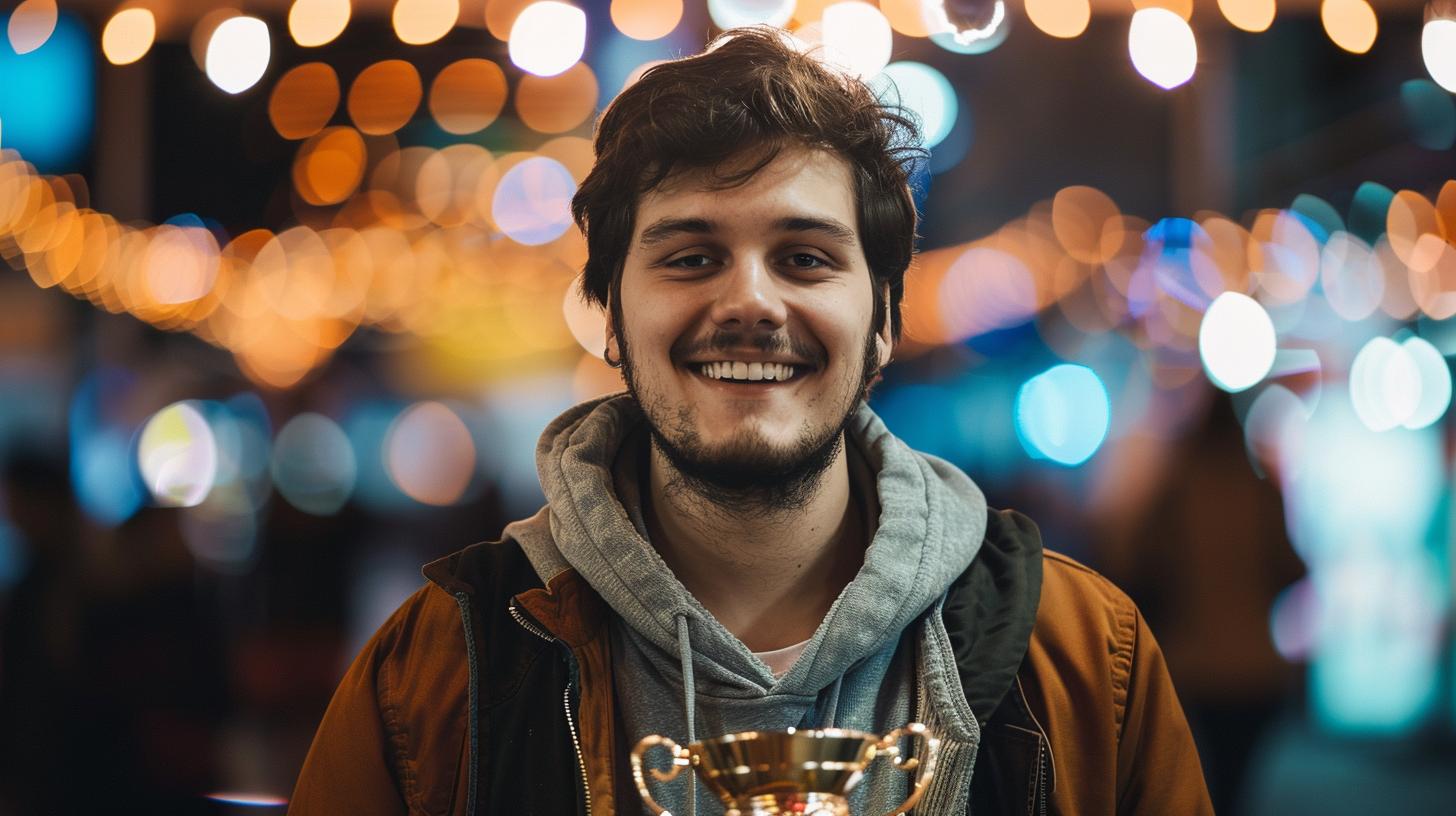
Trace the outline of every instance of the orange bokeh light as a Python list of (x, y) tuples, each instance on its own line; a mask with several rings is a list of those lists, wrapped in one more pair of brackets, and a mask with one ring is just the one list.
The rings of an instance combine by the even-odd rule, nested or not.
[(610, 7), (610, 17), (620, 32), (633, 39), (646, 41), (655, 40), (667, 35), (677, 26), (683, 15), (683, 0), (612, 0)]
[(310, 62), (293, 68), (277, 81), (269, 99), (269, 118), (278, 134), (286, 139), (304, 139), (317, 133), (326, 125), (337, 109), (341, 93), (338, 77), (331, 66), (321, 62)]
[(364, 174), (366, 154), (363, 138), (354, 129), (340, 126), (327, 129), (316, 135), (301, 146), (293, 166), (293, 179), (295, 188), (303, 200), (316, 206), (336, 204), (348, 197), (358, 186)]
[(1051, 214), (1052, 225), (1056, 238), (1069, 255), (1080, 262), (1090, 264), (1106, 262), (1118, 248), (1105, 246), (1103, 238), (1108, 221), (1120, 216), (1120, 212), (1111, 198), (1099, 190), (1086, 186), (1070, 186), (1059, 191), (1053, 199)]
[(515, 102), (517, 112), (522, 122), (532, 129), (544, 133), (563, 133), (580, 125), (592, 115), (598, 102), (599, 88), (595, 75), (585, 62), (579, 62), (565, 72), (552, 77), (541, 77), (531, 74), (524, 75), (517, 87)]
[(485, 20), (487, 28), (493, 37), (503, 42), (508, 41), (512, 27), (519, 14), (535, 0), (486, 0), (485, 9)]
[(359, 131), (373, 136), (392, 133), (405, 125), (418, 109), (423, 93), (421, 79), (414, 66), (403, 60), (392, 59), (375, 63), (364, 70), (354, 81), (349, 91), (347, 105), (349, 114)]
[(907, 36), (920, 38), (927, 37), (929, 32), (925, 22), (922, 0), (880, 0), (879, 7), (889, 22), (893, 30)]
[(428, 104), (431, 114), (442, 129), (449, 133), (458, 135), (478, 132), (491, 124), (499, 116), (507, 97), (507, 83), (503, 70), (492, 61), (476, 58), (466, 58), (450, 64), (440, 71), (431, 84)]

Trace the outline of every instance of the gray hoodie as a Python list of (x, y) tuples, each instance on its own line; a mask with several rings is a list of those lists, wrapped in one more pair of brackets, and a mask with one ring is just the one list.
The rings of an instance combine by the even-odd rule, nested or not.
[[(906, 448), (865, 404), (859, 407), (845, 433), (851, 473), (874, 531), (862, 568), (838, 597), (796, 663), (779, 679), (687, 591), (647, 540), (639, 503), (640, 463), (648, 438), (642, 413), (633, 399), (619, 395), (578, 405), (560, 416), (543, 433), (537, 452), (538, 470), (550, 511), (508, 528), (545, 581), (570, 564), (616, 612), (611, 624), (614, 680), (628, 745), (654, 732), (683, 743), (744, 730), (834, 726), (883, 733), (914, 719), (925, 721), (942, 736), (941, 773), (917, 812), (963, 812), (979, 730), (964, 697), (939, 610), (947, 588), (974, 558), (986, 528), (986, 506), (982, 493), (966, 475), (947, 462)], [(905, 799), (909, 778), (884, 764), (873, 769), (855, 791), (852, 802), (855, 813), (884, 813)], [(690, 803), (689, 781), (655, 785), (656, 800), (676, 813), (721, 813), (723, 808), (701, 784)]]

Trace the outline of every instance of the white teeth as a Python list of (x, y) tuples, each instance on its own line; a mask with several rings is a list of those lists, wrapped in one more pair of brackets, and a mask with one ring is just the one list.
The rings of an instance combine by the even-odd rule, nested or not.
[(794, 367), (789, 365), (757, 362), (751, 363), (724, 361), (700, 364), (700, 373), (705, 377), (722, 380), (726, 379), (746, 381), (783, 381), (793, 378)]

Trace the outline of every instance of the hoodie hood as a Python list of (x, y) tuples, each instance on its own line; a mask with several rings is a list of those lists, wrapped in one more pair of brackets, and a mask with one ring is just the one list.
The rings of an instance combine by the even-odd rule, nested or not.
[(880, 515), (861, 570), (836, 600), (794, 667), (778, 680), (684, 588), (634, 522), (635, 496), (620, 497), (614, 486), (614, 470), (625, 447), (647, 444), (645, 417), (632, 397), (616, 395), (580, 404), (561, 415), (544, 432), (537, 447), (537, 467), (550, 510), (510, 528), (545, 581), (569, 565), (577, 571), (636, 634), (670, 656), (679, 657), (685, 633), (690, 642), (698, 694), (732, 698), (753, 698), (771, 694), (813, 697), (837, 681), (853, 665), (878, 653), (939, 598), (974, 558), (985, 532), (986, 506), (982, 491), (962, 472), (943, 460), (913, 451), (892, 435), (868, 406), (860, 404), (846, 431), (846, 449), (869, 481), (864, 500), (877, 499)]

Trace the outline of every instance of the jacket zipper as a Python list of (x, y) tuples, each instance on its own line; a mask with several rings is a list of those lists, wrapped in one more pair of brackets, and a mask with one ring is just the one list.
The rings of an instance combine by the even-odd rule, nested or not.
[(1044, 737), (1038, 741), (1038, 810), (1039, 816), (1047, 816), (1047, 792), (1046, 788), (1047, 768), (1047, 750)]
[(469, 816), (474, 816), (476, 810), (478, 775), (477, 757), (478, 753), (478, 660), (474, 638), (468, 595), (464, 591), (455, 593), (455, 598), (460, 609), (465, 638), (468, 663), (468, 725), (469, 761), (466, 812)]
[[(582, 750), (580, 746), (578, 733), (575, 723), (571, 697), (573, 681), (569, 680), (564, 693), (564, 709), (582, 783), (586, 816), (591, 816), (591, 794)], [(509, 614), (520, 626), (530, 633), (550, 643), (556, 643), (557, 639), (535, 624), (512, 602), (508, 608)]]
[(577, 760), (583, 786), (585, 813), (590, 816), (591, 810), (591, 794), (583, 754), (579, 743), (578, 734), (574, 720), (571, 700), (572, 682), (569, 681), (564, 694), (564, 708)]

